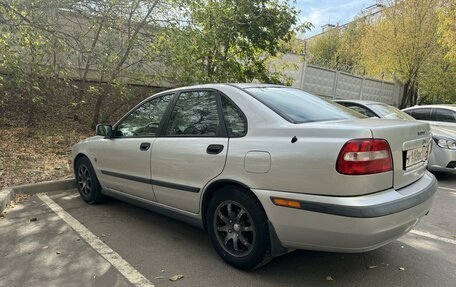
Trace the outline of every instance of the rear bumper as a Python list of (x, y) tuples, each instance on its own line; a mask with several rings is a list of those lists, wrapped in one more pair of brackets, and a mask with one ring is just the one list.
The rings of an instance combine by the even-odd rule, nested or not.
[[(264, 190), (253, 190), (262, 203), (282, 245), (289, 248), (344, 252), (361, 252), (371, 250), (384, 245), (410, 231), (429, 210), (431, 206), (433, 197), (437, 189), (437, 180), (427, 171), (421, 179), (405, 187), (398, 190), (391, 189), (373, 194), (353, 197), (334, 197), (292, 193)], [(300, 209), (277, 206), (270, 199), (275, 197), (295, 200), (301, 203)]]

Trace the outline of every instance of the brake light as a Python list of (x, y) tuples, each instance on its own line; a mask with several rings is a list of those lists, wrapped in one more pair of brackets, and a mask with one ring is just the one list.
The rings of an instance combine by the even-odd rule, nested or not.
[(337, 172), (348, 175), (362, 175), (379, 173), (393, 170), (391, 150), (387, 141), (383, 139), (355, 139), (347, 142), (342, 148), (337, 159), (336, 168)]

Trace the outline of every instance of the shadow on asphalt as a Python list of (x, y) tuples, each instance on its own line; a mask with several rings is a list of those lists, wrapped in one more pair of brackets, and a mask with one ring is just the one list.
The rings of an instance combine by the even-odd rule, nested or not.
[(5, 218), (0, 221), (0, 286), (85, 286), (89, 285), (108, 286), (126, 286), (127, 282), (114, 268), (90, 248), (86, 244), (72, 229), (53, 213), (49, 211), (46, 206), (34, 195), (26, 202), (17, 205), (13, 208), (9, 208)]
[(435, 176), (439, 183), (439, 185), (450, 187), (456, 189), (456, 174), (447, 173), (437, 172), (432, 172), (434, 176)]

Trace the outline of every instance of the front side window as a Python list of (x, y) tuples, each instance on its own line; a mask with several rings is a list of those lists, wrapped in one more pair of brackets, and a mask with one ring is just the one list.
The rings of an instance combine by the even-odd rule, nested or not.
[(157, 136), (159, 132), (159, 124), (173, 96), (174, 95), (165, 95), (151, 100), (143, 104), (127, 116), (116, 128), (116, 137), (150, 137)]
[(217, 104), (217, 92), (211, 91), (192, 91), (190, 92), (184, 92), (179, 95), (171, 115), (170, 121), (166, 130), (166, 135), (175, 136), (216, 136), (219, 134), (220, 126), (220, 122)]
[(364, 118), (364, 116), (352, 110), (343, 107), (330, 101), (328, 101), (298, 89), (283, 87), (256, 87), (254, 88), (246, 88), (246, 91), (250, 92), (254, 97), (264, 104), (289, 121), (295, 123), (299, 123), (323, 121), (350, 119)]
[(229, 137), (239, 137), (244, 136), (247, 132), (247, 122), (245, 117), (241, 110), (234, 104), (224, 97), (222, 97), (222, 106), (223, 114), (227, 127)]
[(456, 121), (456, 114), (454, 111), (443, 109), (435, 109), (435, 115), (436, 121), (446, 122), (450, 122), (455, 123)]
[(413, 109), (406, 112), (409, 114), (414, 118), (418, 120), (423, 120), (427, 121), (431, 120), (431, 109)]

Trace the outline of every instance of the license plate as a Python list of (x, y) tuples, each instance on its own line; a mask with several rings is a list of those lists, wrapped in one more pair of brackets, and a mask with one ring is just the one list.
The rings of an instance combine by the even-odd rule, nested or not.
[(406, 169), (419, 163), (426, 161), (426, 160), (428, 156), (428, 145), (427, 145), (417, 148), (409, 150), (406, 151), (406, 156), (405, 165)]

